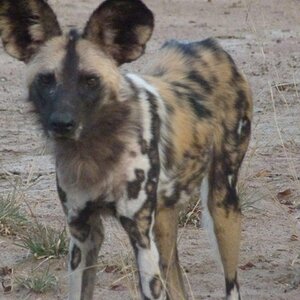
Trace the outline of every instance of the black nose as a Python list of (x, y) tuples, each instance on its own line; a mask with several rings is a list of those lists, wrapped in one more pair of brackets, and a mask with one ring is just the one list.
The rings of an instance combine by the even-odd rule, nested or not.
[(51, 131), (57, 134), (62, 135), (70, 134), (74, 129), (75, 127), (75, 122), (71, 114), (70, 113), (66, 113), (54, 112), (50, 117), (49, 123), (50, 131)]

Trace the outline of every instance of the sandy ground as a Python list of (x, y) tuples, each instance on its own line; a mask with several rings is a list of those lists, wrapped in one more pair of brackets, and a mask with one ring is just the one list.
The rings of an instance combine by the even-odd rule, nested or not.
[[(125, 65), (124, 70), (139, 71), (141, 67), (162, 44), (167, 39), (200, 40), (210, 36), (217, 37), (222, 45), (229, 51), (248, 78), (252, 86), (255, 102), (255, 113), (252, 142), (240, 178), (240, 189), (244, 209), (243, 234), (239, 272), (240, 282), (243, 299), (300, 299), (300, 198), (299, 176), (300, 172), (300, 129), (299, 125), (300, 101), (299, 93), (300, 73), (300, 45), (299, 0), (245, 0), (241, 1), (223, 0), (176, 0), (150, 1), (146, 2), (156, 15), (156, 29), (144, 57), (131, 65)], [(5, 195), (12, 190), (12, 185), (17, 185), (25, 193), (21, 205), (28, 212), (28, 206), (37, 218), (46, 224), (64, 226), (64, 220), (55, 189), (53, 161), (47, 151), (46, 143), (41, 134), (30, 107), (25, 100), (24, 76), (25, 66), (6, 55), (0, 45), (0, 194)], [(220, 267), (214, 258), (205, 229), (188, 226), (180, 230), (181, 237), (179, 244), (182, 268), (186, 271), (186, 286), (192, 299), (222, 299), (224, 292), (224, 280)], [(106, 224), (106, 241), (99, 258), (99, 268), (95, 299), (115, 300), (120, 299), (139, 299), (131, 280), (133, 276), (111, 271), (107, 266), (126, 263), (132, 256), (126, 237), (115, 222), (108, 220)], [(15, 238), (0, 236), (0, 267), (13, 267), (15, 275), (32, 272), (36, 267), (43, 267), (49, 263), (32, 259), (27, 251), (14, 245)], [(98, 1), (90, 0), (82, 2), (69, 0), (63, 1), (49, 0), (66, 29), (74, 25), (81, 28), (94, 8), (98, 5)], [(59, 260), (51, 260), (50, 265), (58, 279), (58, 288), (45, 294), (37, 295), (15, 288), (11, 294), (4, 294), (0, 285), (0, 299), (65, 299), (67, 278), (64, 258)]]

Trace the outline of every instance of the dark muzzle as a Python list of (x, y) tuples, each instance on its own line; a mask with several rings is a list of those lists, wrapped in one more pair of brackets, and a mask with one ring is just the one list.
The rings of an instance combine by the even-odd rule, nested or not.
[(73, 117), (70, 113), (66, 112), (65, 113), (57, 112), (56, 112), (51, 114), (49, 121), (49, 131), (52, 135), (57, 136), (63, 137), (67, 137), (73, 134), (75, 130), (75, 125), (76, 125), (75, 121)]

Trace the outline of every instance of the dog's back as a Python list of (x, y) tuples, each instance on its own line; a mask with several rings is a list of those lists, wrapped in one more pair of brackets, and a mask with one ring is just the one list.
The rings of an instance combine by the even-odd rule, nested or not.
[(247, 148), (250, 136), (250, 127), (252, 116), (252, 100), (250, 88), (244, 76), (240, 73), (230, 55), (213, 39), (207, 39), (203, 41), (190, 43), (174, 41), (167, 42), (157, 54), (148, 67), (143, 78), (147, 86), (152, 86), (156, 93), (158, 109), (161, 121), (160, 142), (160, 155), (162, 171), (160, 186), (161, 198), (166, 198), (165, 202), (168, 206), (174, 204), (186, 195), (188, 198), (200, 188), (200, 183), (216, 155), (219, 161), (226, 158), (229, 164), (236, 165), (231, 168), (238, 168)]

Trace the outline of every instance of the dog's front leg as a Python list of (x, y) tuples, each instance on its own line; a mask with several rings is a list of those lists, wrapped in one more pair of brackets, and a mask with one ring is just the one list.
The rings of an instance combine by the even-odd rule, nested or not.
[(139, 272), (140, 288), (143, 300), (161, 300), (166, 299), (165, 289), (160, 270), (160, 259), (158, 249), (153, 234), (154, 234), (153, 229), (155, 221), (155, 213), (150, 203), (146, 203), (132, 218), (124, 216), (125, 215), (120, 216), (120, 222), (128, 234), (132, 244), (135, 253), (137, 265)]
[(67, 216), (69, 229), (71, 236), (69, 252), (69, 294), (69, 300), (92, 300), (95, 281), (98, 254), (104, 237), (104, 233), (102, 223), (95, 202), (89, 201), (84, 203), (83, 208), (75, 210), (69, 208), (72, 206), (66, 202), (71, 201), (58, 184), (58, 191), (66, 216)]

